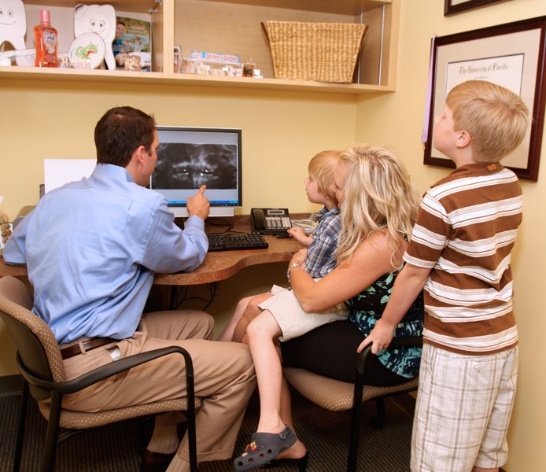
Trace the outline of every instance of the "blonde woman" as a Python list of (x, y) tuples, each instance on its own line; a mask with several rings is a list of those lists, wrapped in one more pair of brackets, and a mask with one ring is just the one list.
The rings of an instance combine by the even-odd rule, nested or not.
[[(306, 249), (295, 254), (290, 263), (289, 275), (293, 292), (305, 312), (327, 312), (329, 308), (345, 302), (349, 308), (349, 318), (322, 326), (302, 336), (281, 344), (284, 362), (304, 367), (319, 373), (343, 380), (354, 381), (356, 348), (373, 328), (387, 303), (394, 281), (403, 264), (403, 258), (417, 213), (419, 199), (411, 185), (409, 176), (400, 160), (391, 152), (381, 147), (360, 144), (353, 146), (342, 152), (334, 173), (334, 190), (341, 210), (342, 226), (338, 244), (336, 268), (320, 280), (314, 280), (304, 269)], [(272, 338), (279, 329), (270, 311), (264, 310), (247, 327), (247, 337), (256, 371), (261, 405), (259, 424), (243, 454), (234, 460), (236, 471), (251, 470), (278, 458), (296, 460), (300, 471), (305, 471), (308, 456), (306, 447), (296, 436), (291, 415), (289, 392), (282, 375), (282, 366)], [(380, 385), (401, 383), (417, 375), (420, 357), (420, 349), (387, 350), (374, 357), (369, 383)], [(397, 328), (396, 336), (421, 334), (423, 314), (422, 300), (419, 296)]]

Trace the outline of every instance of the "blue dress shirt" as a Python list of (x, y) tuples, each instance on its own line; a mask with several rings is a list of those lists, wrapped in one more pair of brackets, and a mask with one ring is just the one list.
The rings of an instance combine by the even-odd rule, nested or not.
[(108, 164), (98, 164), (91, 177), (70, 183), (45, 195), (34, 210), (22, 220), (6, 244), (3, 255), (7, 264), (26, 264), (30, 281), (34, 288), (34, 312), (50, 326), (58, 342), (63, 344), (85, 337), (109, 337), (120, 339), (131, 337), (137, 328), (153, 281), (154, 272), (170, 273), (195, 270), (203, 261), (208, 249), (208, 241), (204, 229), (204, 221), (196, 216), (188, 217), (183, 231), (174, 224), (174, 217), (167, 207), (164, 197), (156, 192), (137, 185), (125, 168)]

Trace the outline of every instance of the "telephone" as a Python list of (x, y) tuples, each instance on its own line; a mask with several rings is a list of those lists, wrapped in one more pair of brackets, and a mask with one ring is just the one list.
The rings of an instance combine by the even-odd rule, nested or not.
[(287, 229), (292, 227), (288, 209), (284, 208), (251, 208), (251, 219), (252, 229), (263, 234), (284, 235), (287, 233)]

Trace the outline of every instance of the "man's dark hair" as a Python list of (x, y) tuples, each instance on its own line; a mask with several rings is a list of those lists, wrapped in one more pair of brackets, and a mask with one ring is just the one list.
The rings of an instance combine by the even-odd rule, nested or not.
[(151, 146), (154, 140), (156, 124), (154, 117), (132, 107), (125, 106), (113, 108), (107, 111), (98, 122), (95, 128), (94, 137), (97, 154), (97, 164), (111, 164), (123, 167), (127, 166), (135, 150), (140, 146), (144, 146), (147, 151), (151, 152)]

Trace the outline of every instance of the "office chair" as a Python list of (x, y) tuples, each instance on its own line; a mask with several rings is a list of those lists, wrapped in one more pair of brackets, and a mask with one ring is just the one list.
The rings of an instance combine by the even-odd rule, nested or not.
[[(101, 426), (136, 417), (153, 415), (165, 412), (184, 411), (187, 418), (191, 472), (197, 472), (194, 383), (192, 358), (186, 350), (177, 346), (173, 346), (142, 353), (119, 360), (93, 370), (75, 379), (67, 381), (59, 347), (52, 332), (45, 322), (29, 310), (33, 305), (33, 299), (24, 283), (16, 278), (8, 276), (0, 278), (0, 315), (16, 345), (17, 353), (17, 363), (24, 380), (23, 395), (12, 471), (18, 472), (20, 467), (29, 394), (37, 401), (40, 412), (48, 422), (41, 472), (50, 472), (54, 470), (57, 444), (78, 431)], [(62, 409), (63, 395), (77, 392), (102, 380), (154, 359), (174, 353), (181, 354), (184, 358), (186, 369), (187, 401), (181, 399), (160, 401), (112, 410), (93, 412), (79, 412)]]
[[(326, 409), (333, 411), (344, 411), (351, 410), (351, 421), (347, 467), (347, 472), (355, 472), (357, 463), (360, 420), (362, 403), (375, 399), (377, 411), (371, 426), (378, 428), (383, 426), (385, 413), (384, 404), (384, 399), (389, 396), (416, 390), (418, 386), (418, 377), (395, 386), (381, 387), (365, 385), (365, 373), (366, 357), (372, 354), (370, 344), (356, 357), (356, 366), (355, 383), (344, 382), (316, 374), (302, 368), (284, 367), (282, 372), (289, 384), (310, 401)], [(393, 339), (391, 346), (406, 346), (417, 347), (422, 345), (422, 336), (398, 338)]]

